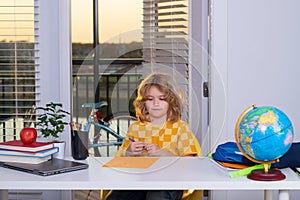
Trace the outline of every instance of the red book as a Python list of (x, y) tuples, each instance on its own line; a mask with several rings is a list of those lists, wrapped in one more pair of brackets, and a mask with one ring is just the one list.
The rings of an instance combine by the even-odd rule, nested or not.
[(14, 140), (6, 142), (1, 142), (0, 145), (0, 149), (12, 150), (19, 151), (32, 152), (36, 152), (44, 150), (53, 148), (54, 147), (53, 143), (43, 142), (36, 142), (29, 144), (25, 144), (20, 140)]

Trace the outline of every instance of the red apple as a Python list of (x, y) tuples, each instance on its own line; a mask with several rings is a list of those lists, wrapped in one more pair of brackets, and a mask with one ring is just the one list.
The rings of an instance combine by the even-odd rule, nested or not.
[(27, 127), (23, 128), (20, 132), (20, 137), (21, 141), (25, 144), (30, 144), (36, 141), (37, 136), (37, 132), (35, 128)]

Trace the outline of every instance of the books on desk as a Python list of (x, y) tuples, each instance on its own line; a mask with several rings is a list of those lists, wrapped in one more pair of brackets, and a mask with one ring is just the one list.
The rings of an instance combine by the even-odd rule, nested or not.
[(44, 150), (53, 148), (54, 147), (53, 143), (43, 142), (36, 142), (29, 144), (25, 144), (20, 140), (11, 140), (13, 141), (1, 142), (0, 143), (0, 149), (12, 150), (17, 151), (35, 152), (36, 152)]
[(34, 157), (18, 156), (12, 156), (0, 155), (0, 162), (8, 162), (23, 163), (34, 164), (38, 164), (49, 160), (53, 157), (51, 155), (44, 157)]
[(18, 156), (31, 157), (35, 157), (42, 158), (47, 156), (50, 155), (54, 154), (58, 152), (58, 147), (53, 147), (53, 148), (36, 152), (17, 151), (10, 150), (6, 150), (0, 149), (0, 155), (3, 156)]
[(53, 144), (49, 143), (40, 142), (36, 142), (31, 144), (23, 144), (21, 141), (17, 140), (13, 140), (15, 141), (4, 142), (0, 143), (0, 162), (12, 162), (25, 163), (36, 164), (47, 161), (47, 160), (51, 159), (53, 154), (57, 153), (60, 150), (56, 147), (53, 147)]

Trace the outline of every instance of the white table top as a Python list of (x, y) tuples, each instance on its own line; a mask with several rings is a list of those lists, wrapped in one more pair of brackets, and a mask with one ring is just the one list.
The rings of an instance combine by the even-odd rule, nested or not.
[(44, 190), (63, 190), (86, 189), (168, 189), (194, 189), (217, 190), (281, 190), (300, 189), (300, 183), (299, 178), (291, 169), (283, 169), (282, 172), (286, 175), (287, 179), (280, 181), (272, 181), (270, 182), (249, 180), (245, 177), (230, 178), (227, 171), (223, 169), (208, 158), (200, 157), (163, 157), (156, 161), (151, 167), (146, 169), (126, 168), (105, 168), (101, 166), (112, 158), (101, 158), (89, 157), (86, 161), (89, 165), (88, 169), (45, 177), (26, 173), (0, 167), (0, 189), (21, 189), (25, 190), (29, 189)]

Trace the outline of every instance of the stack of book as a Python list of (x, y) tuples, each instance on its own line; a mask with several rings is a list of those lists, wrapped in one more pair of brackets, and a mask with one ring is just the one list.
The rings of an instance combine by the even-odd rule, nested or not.
[(14, 140), (12, 141), (4, 142), (0, 142), (0, 162), (13, 162), (24, 163), (37, 164), (51, 159), (53, 154), (57, 153), (59, 148), (55, 147), (54, 147), (53, 143), (43, 142), (35, 142), (31, 144), (25, 144), (20, 140)]

